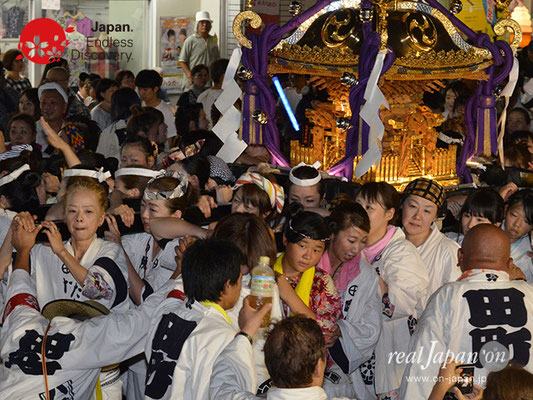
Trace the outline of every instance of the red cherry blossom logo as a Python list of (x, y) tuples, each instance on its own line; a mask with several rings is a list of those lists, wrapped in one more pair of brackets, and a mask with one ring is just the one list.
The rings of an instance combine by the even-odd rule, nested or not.
[(68, 44), (65, 33), (60, 25), (56, 22), (47, 18), (39, 18), (32, 21), (25, 25), (20, 37), (18, 47), (29, 60), (38, 64), (48, 64), (59, 59), (65, 50)]

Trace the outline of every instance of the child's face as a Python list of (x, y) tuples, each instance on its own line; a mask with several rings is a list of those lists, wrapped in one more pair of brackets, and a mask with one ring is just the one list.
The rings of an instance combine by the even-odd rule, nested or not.
[(170, 35), (169, 38), (169, 43), (175, 43), (176, 41), (176, 36), (174, 35)]
[(302, 186), (293, 184), (290, 188), (289, 195), (289, 204), (297, 202), (301, 204), (305, 207), (312, 208), (316, 208), (320, 207), (321, 196), (318, 190), (318, 185), (306, 186)]
[(296, 243), (287, 243), (285, 256), (290, 267), (295, 271), (302, 273), (317, 264), (325, 250), (325, 242), (306, 238)]
[(533, 229), (533, 225), (531, 225), (527, 222), (522, 203), (518, 203), (508, 208), (505, 217), (505, 230), (512, 244), (517, 241), (523, 236), (529, 233)]
[(462, 231), (464, 235), (465, 234), (471, 229), (475, 226), (481, 224), (492, 224), (492, 223), (488, 218), (474, 215), (468, 212), (462, 213), (461, 220)]

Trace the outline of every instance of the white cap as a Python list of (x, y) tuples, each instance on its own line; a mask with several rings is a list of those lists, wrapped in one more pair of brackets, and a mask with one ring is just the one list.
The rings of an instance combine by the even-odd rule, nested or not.
[(66, 103), (68, 104), (68, 97), (63, 88), (58, 84), (53, 82), (49, 82), (42, 85), (38, 88), (38, 96), (40, 101), (42, 95), (45, 90), (55, 90), (61, 95), (65, 102)]
[(205, 11), (200, 11), (196, 12), (196, 22), (198, 23), (202, 21), (208, 21), (212, 23), (213, 22), (210, 18), (210, 16), (209, 12)]

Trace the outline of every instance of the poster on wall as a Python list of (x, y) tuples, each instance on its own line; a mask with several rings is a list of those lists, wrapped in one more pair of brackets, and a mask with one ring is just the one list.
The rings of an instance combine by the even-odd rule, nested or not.
[(169, 94), (175, 94), (181, 92), (181, 87), (183, 75), (183, 71), (178, 65), (179, 55), (183, 46), (185, 39), (195, 31), (194, 23), (194, 19), (190, 17), (161, 17), (160, 58), (161, 67), (163, 70), (163, 86)]

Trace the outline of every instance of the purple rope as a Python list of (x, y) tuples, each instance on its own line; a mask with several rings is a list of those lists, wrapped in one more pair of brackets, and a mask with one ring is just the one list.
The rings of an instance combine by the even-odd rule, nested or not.
[(252, 43), (252, 49), (242, 47), (242, 64), (252, 71), (253, 77), (246, 82), (243, 103), (243, 124), (242, 131), (244, 140), (248, 143), (250, 142), (250, 122), (255, 125), (256, 130), (260, 129), (258, 123), (252, 119), (249, 112), (251, 96), (255, 96), (255, 109), (260, 109), (268, 116), (268, 122), (263, 127), (263, 142), (271, 154), (273, 163), (285, 167), (290, 167), (289, 163), (280, 151), (279, 133), (275, 121), (275, 98), (268, 84), (268, 55), (271, 49), (280, 42), (283, 36), (298, 26), (332, 1), (330, 0), (320, 0), (312, 7), (303, 13), (294, 17), (283, 27), (273, 24), (267, 25), (261, 35), (251, 34), (249, 38)]

